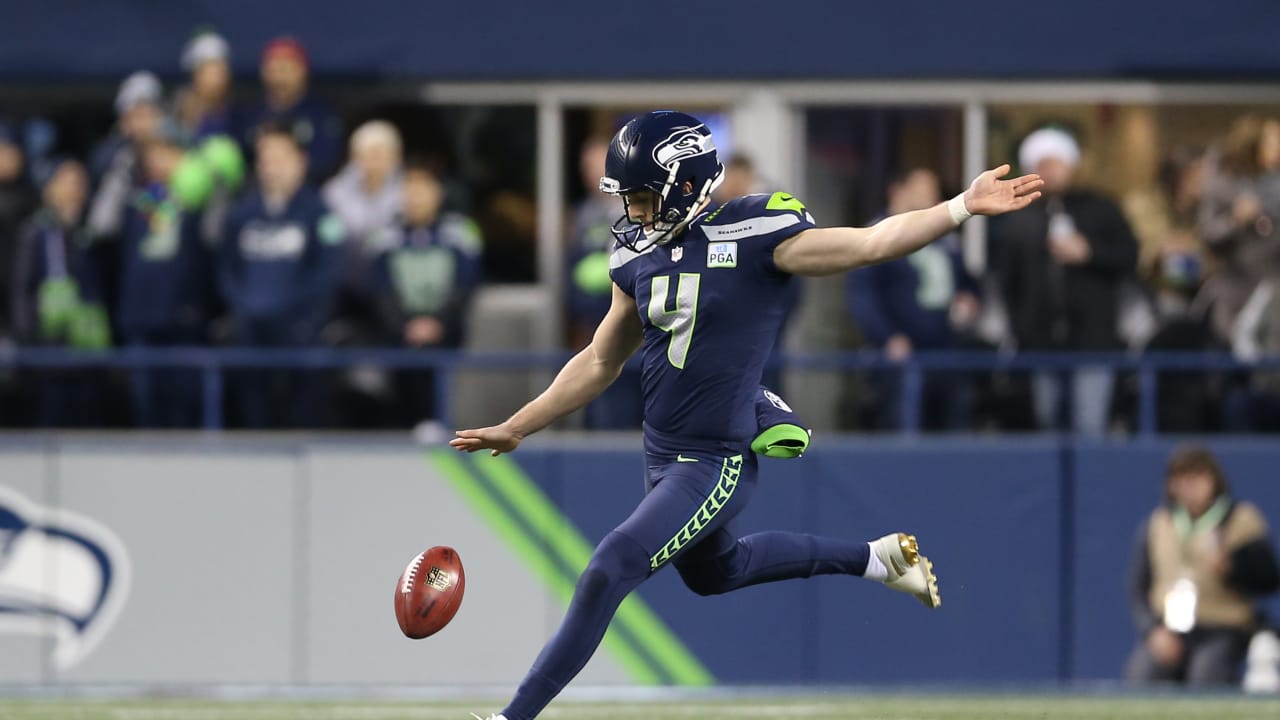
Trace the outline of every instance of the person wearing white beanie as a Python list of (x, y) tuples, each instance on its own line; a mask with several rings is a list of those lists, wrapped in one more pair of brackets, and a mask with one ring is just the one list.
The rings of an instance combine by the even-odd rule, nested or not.
[(114, 103), (114, 107), (118, 116), (122, 118), (130, 111), (141, 105), (159, 106), (163, 95), (163, 89), (160, 81), (155, 74), (144, 70), (132, 73), (122, 82), (117, 92)]
[(96, 188), (88, 213), (90, 230), (97, 237), (115, 237), (121, 229), (126, 206), (133, 192), (141, 188), (142, 180), (139, 148), (159, 136), (164, 131), (163, 87), (156, 75), (149, 71), (141, 70), (129, 75), (121, 84), (114, 101), (118, 124), (109, 135), (98, 143), (91, 152), (88, 166), (92, 186)]
[(191, 37), (181, 55), (181, 68), (191, 73), (191, 82), (179, 92), (175, 102), (175, 115), (190, 141), (196, 143), (211, 136), (230, 133), (232, 127), (229, 106), (231, 84), (230, 47), (224, 38), (212, 30), (202, 30)]
[(1081, 155), (1079, 146), (1074, 137), (1065, 131), (1054, 127), (1045, 127), (1031, 133), (1023, 141), (1019, 150), (1019, 161), (1022, 168), (1029, 172), (1047, 160), (1054, 159), (1074, 169), (1079, 165)]
[[(1010, 215), (992, 231), (1001, 288), (1009, 315), (1010, 334), (1020, 350), (1102, 352), (1120, 350), (1123, 346), (1117, 332), (1120, 287), (1136, 278), (1137, 242), (1116, 202), (1100, 194), (1075, 187), (1076, 172), (1083, 152), (1075, 137), (1063, 130), (1047, 126), (1029, 134), (1019, 148), (1019, 161), (1023, 172), (1034, 172), (1043, 178), (1045, 201)], [(1105, 366), (1079, 367), (1066, 376), (1057, 372), (1040, 372), (1033, 375), (1033, 405), (1041, 430), (1060, 429), (1067, 407), (1071, 410), (1065, 428), (1093, 437), (1107, 432), (1115, 371)], [(1069, 392), (1071, 402), (1063, 402)]]

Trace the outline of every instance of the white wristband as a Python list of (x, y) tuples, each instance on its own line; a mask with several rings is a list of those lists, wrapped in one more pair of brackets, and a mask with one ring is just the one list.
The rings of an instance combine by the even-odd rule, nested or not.
[(952, 221), (958, 226), (974, 215), (967, 209), (964, 198), (964, 193), (960, 193), (947, 202), (947, 208), (950, 214)]

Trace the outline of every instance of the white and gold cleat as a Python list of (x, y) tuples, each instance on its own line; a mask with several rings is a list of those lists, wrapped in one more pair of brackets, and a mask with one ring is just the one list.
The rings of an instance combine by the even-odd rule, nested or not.
[(870, 543), (874, 552), (886, 569), (888, 575), (883, 584), (892, 589), (911, 594), (929, 608), (938, 608), (941, 603), (937, 580), (931, 561), (920, 553), (916, 536), (901, 533), (892, 533)]

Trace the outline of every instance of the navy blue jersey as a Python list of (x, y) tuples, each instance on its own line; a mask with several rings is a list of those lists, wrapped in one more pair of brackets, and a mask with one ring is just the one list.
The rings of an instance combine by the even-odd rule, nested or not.
[(611, 257), (610, 274), (613, 281), (635, 300), (644, 328), (642, 364), (646, 444), (652, 449), (727, 449), (742, 451), (758, 431), (754, 402), (763, 370), (784, 319), (790, 275), (779, 270), (773, 262), (773, 250), (784, 240), (815, 225), (802, 203), (786, 193), (747, 195), (695, 219), (677, 239), (638, 253), (619, 245)]

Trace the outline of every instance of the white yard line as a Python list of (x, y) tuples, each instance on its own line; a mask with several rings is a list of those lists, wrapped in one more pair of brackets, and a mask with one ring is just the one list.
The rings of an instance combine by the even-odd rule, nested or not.
[[(635, 702), (607, 703), (562, 702), (554, 705), (542, 716), (548, 720), (723, 720), (779, 718), (808, 718), (814, 720), (1080, 720), (1170, 720), (1259, 720), (1280, 717), (1280, 702), (1232, 698), (1105, 698), (1021, 697), (916, 698), (874, 697), (808, 698), (723, 701), (691, 701), (679, 704)], [(488, 714), (497, 708), (484, 703), (438, 702), (409, 703), (284, 701), (251, 703), (159, 700), (152, 702), (134, 700), (123, 702), (46, 701), (0, 702), (0, 718), (16, 720), (467, 720), (469, 711)]]

